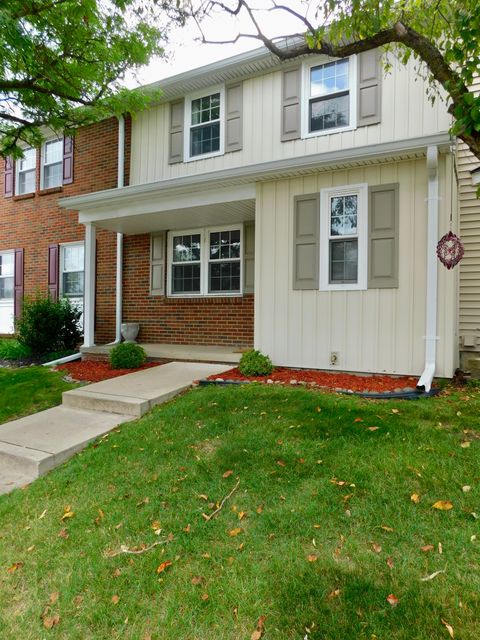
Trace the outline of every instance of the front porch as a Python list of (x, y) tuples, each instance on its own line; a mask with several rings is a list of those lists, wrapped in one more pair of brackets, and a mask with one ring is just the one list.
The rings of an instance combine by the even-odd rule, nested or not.
[[(249, 348), (217, 346), (191, 345), (167, 344), (139, 343), (146, 352), (148, 360), (202, 362), (228, 364), (235, 366), (239, 361), (243, 352)], [(114, 345), (97, 345), (99, 346), (81, 347), (82, 359), (101, 360), (107, 359), (110, 352)]]

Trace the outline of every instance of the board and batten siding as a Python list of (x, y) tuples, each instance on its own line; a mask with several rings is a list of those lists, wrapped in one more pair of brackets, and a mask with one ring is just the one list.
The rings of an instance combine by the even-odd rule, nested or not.
[[(276, 365), (362, 372), (382, 372), (419, 375), (424, 367), (425, 352), (424, 348), (426, 296), (427, 172), (425, 159), (310, 175), (306, 177), (258, 183), (256, 215), (255, 347), (270, 355)], [(292, 285), (293, 261), (293, 204), (295, 196), (314, 193), (323, 188), (358, 183), (373, 185), (399, 183), (399, 288), (358, 291), (294, 291)], [(456, 303), (457, 275), (439, 267), (438, 342), (437, 375), (450, 377), (453, 373), (457, 362)], [(449, 212), (446, 205), (450, 200), (450, 182), (447, 178), (451, 159), (440, 156), (439, 170), (440, 188), (440, 229), (448, 227)], [(329, 363), (332, 351), (338, 353), (338, 362), (334, 367)]]
[(448, 131), (450, 124), (450, 118), (442, 101), (438, 98), (433, 105), (427, 100), (424, 81), (417, 75), (413, 67), (413, 61), (406, 67), (394, 60), (392, 71), (382, 78), (382, 88), (381, 123), (368, 126), (360, 127), (355, 130), (282, 142), (280, 125), (282, 73), (281, 69), (243, 81), (243, 145), (241, 150), (214, 157), (187, 162), (169, 163), (170, 104), (163, 104), (141, 112), (132, 122), (131, 166), (130, 184), (135, 185), (281, 159), (335, 151), (350, 148), (415, 138)]
[[(475, 351), (480, 351), (480, 201), (476, 194), (477, 187), (472, 185), (471, 171), (480, 166), (480, 160), (469, 151), (465, 144), (459, 141), (457, 148), (457, 158), (460, 232), (460, 236), (464, 245), (465, 253), (460, 265), (459, 316), (459, 325), (460, 345), (462, 350)], [(480, 90), (480, 78), (476, 78), (473, 89), (477, 94)]]

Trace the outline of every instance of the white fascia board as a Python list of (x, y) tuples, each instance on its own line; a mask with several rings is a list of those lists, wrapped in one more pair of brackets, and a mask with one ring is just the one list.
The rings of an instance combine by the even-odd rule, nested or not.
[(73, 210), (91, 211), (103, 206), (122, 206), (128, 198), (136, 199), (154, 194), (161, 197), (177, 192), (180, 196), (187, 189), (211, 188), (229, 181), (231, 185), (281, 177), (282, 172), (298, 171), (300, 173), (317, 169), (325, 169), (340, 162), (347, 163), (391, 158), (404, 153), (425, 152), (429, 145), (438, 145), (441, 151), (449, 150), (450, 136), (447, 132), (435, 135), (340, 150), (339, 151), (295, 157), (192, 175), (149, 183), (124, 187), (120, 189), (110, 189), (83, 195), (59, 199), (59, 205), (63, 208)]

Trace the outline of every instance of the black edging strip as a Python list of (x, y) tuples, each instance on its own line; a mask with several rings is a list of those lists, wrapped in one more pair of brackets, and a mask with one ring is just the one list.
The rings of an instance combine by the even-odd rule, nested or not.
[[(441, 392), (441, 388), (432, 388), (429, 392), (419, 391), (378, 393), (339, 391), (332, 391), (345, 395), (361, 397), (369, 399), (382, 400), (394, 399), (399, 400), (416, 400), (422, 398), (434, 397)], [(200, 386), (217, 386), (240, 385), (249, 384), (256, 381), (240, 380), (209, 380), (206, 379), (198, 381)], [(312, 387), (320, 390), (328, 389), (329, 388), (320, 386), (318, 387)], [(306, 385), (300, 385), (295, 385), (295, 386), (307, 388), (313, 388)]]

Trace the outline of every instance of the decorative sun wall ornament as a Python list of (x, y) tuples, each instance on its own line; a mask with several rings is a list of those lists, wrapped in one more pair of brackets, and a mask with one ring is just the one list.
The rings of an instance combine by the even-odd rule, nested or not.
[(447, 269), (451, 269), (457, 265), (463, 257), (464, 253), (464, 247), (462, 241), (451, 231), (450, 231), (440, 239), (437, 245), (437, 256), (442, 263)]

